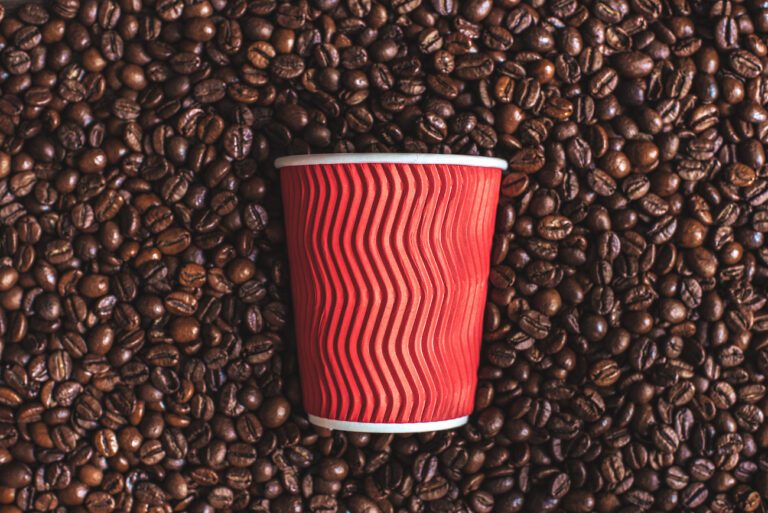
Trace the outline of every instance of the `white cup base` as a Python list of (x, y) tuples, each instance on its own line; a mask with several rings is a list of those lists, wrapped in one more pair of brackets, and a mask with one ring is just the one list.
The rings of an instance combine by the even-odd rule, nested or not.
[(312, 424), (323, 428), (354, 432), (381, 433), (413, 433), (443, 430), (456, 428), (465, 425), (468, 421), (468, 416), (438, 421), (414, 423), (372, 423), (345, 421), (324, 418), (309, 414), (308, 419)]

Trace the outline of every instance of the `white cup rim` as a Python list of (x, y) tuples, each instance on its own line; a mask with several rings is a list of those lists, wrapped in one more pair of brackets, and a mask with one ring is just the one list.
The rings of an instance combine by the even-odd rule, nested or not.
[(281, 157), (275, 160), (275, 168), (308, 165), (321, 165), (367, 163), (421, 164), (448, 164), (477, 167), (490, 167), (505, 170), (509, 164), (503, 159), (488, 157), (465, 155), (414, 153), (332, 153), (330, 154), (322, 154), (300, 155)]

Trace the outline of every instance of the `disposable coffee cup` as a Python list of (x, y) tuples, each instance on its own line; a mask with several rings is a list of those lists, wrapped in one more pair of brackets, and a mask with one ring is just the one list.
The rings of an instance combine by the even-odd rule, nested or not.
[(420, 432), (456, 428), (466, 423), (473, 408), (476, 386), (494, 223), (504, 159), (458, 155), (396, 154), (373, 153), (294, 156), (277, 159), (275, 166), (280, 168), (299, 366), (303, 401), (311, 423), (325, 428), (376, 433)]

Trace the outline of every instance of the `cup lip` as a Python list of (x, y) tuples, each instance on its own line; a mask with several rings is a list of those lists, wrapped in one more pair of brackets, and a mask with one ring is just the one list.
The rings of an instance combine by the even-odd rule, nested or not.
[(276, 168), (280, 168), (307, 165), (319, 165), (372, 163), (414, 164), (449, 164), (476, 167), (491, 167), (506, 170), (508, 166), (508, 162), (500, 158), (477, 156), (448, 154), (410, 153), (330, 153), (328, 154), (316, 154), (287, 156), (276, 159), (274, 164)]

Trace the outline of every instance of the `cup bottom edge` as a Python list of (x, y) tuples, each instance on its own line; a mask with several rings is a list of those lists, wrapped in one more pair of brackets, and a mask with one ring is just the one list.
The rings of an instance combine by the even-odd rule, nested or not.
[(334, 429), (342, 431), (376, 433), (414, 433), (443, 430), (456, 428), (465, 425), (468, 421), (469, 416), (464, 416), (446, 420), (412, 423), (373, 423), (346, 421), (329, 419), (309, 414), (308, 421), (314, 425), (328, 429)]

